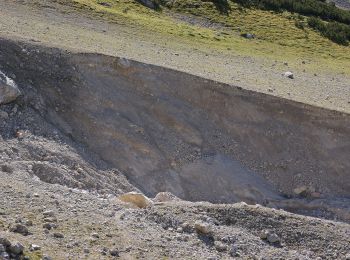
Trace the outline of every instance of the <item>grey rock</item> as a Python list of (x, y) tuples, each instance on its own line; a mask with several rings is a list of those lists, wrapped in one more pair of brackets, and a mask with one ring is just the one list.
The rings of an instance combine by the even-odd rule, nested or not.
[(54, 217), (55, 215), (55, 213), (51, 210), (46, 210), (48, 211), (44, 211), (43, 214), (45, 217)]
[(4, 245), (2, 244), (0, 244), (0, 253), (2, 253), (6, 251), (6, 249)]
[(1, 70), (0, 73), (0, 105), (9, 103), (15, 100), (20, 94), (20, 92), (14, 81), (6, 76)]
[(250, 33), (245, 33), (241, 34), (241, 36), (247, 39), (254, 39), (255, 37), (255, 35)]
[(222, 252), (226, 251), (227, 250), (227, 246), (223, 243), (219, 241), (215, 241), (214, 244), (215, 247), (217, 251)]
[(16, 243), (11, 245), (10, 248), (10, 252), (16, 255), (22, 254), (24, 249), (24, 247), (21, 243), (17, 242)]
[(294, 79), (294, 74), (292, 72), (288, 71), (286, 72), (282, 75), (291, 79)]
[(156, 3), (150, 0), (136, 0), (139, 2), (143, 5), (147, 7), (152, 9), (156, 9), (158, 6), (155, 4)]
[(8, 253), (6, 252), (2, 252), (4, 253), (0, 253), (0, 259), (2, 260), (6, 260), (10, 259), (10, 257)]
[(8, 119), (9, 117), (8, 113), (4, 111), (0, 111), (0, 118), (3, 119)]
[(56, 232), (52, 235), (56, 238), (64, 238), (64, 235), (62, 233)]
[(1, 244), (5, 247), (7, 247), (11, 245), (11, 242), (5, 237), (0, 236), (0, 244)]
[(99, 234), (97, 233), (93, 233), (90, 235), (94, 238), (99, 238)]
[(119, 256), (119, 251), (116, 249), (112, 249), (114, 250), (110, 250), (110, 255), (113, 256)]
[(267, 241), (271, 243), (275, 243), (280, 242), (280, 239), (277, 234), (273, 233), (268, 233), (267, 236)]
[(27, 235), (29, 234), (28, 228), (25, 225), (18, 223), (16, 224), (10, 228), (10, 231), (15, 233), (19, 233), (26, 236)]

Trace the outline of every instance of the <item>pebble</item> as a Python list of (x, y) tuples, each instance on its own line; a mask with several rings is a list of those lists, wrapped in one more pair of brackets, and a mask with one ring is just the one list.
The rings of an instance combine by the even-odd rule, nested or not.
[(275, 243), (280, 242), (280, 239), (277, 234), (273, 233), (268, 233), (267, 237), (267, 241), (271, 243)]
[(110, 250), (110, 255), (113, 256), (119, 256), (119, 251), (115, 249), (114, 250)]
[(47, 210), (49, 211), (44, 211), (43, 214), (45, 217), (54, 217), (55, 215), (53, 211), (51, 210)]
[(32, 244), (30, 247), (30, 251), (36, 251), (41, 250), (41, 247), (38, 245)]
[(217, 251), (222, 252), (227, 250), (227, 246), (223, 243), (218, 241), (216, 241), (215, 240), (214, 245)]
[(64, 235), (62, 233), (56, 232), (54, 234), (53, 232), (53, 236), (56, 238), (64, 238)]

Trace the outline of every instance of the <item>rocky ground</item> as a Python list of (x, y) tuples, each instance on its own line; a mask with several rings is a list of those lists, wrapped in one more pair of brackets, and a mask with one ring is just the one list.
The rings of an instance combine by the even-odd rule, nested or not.
[(183, 201), (167, 194), (159, 194), (154, 200), (145, 199), (142, 195), (131, 203), (124, 202), (131, 200), (119, 196), (131, 191), (137, 191), (117, 169), (104, 170), (105, 163), (45, 121), (38, 111), (32, 108), (24, 97), (18, 97), (15, 102), (1, 105), (0, 152), (0, 251), (1, 259), (136, 259), (335, 259), (350, 260), (350, 224), (297, 215), (280, 210), (242, 203), (228, 205)]
[[(22, 82), (25, 89), (20, 96), (14, 81), (28, 79), (29, 70), (21, 75), (6, 75), (0, 71), (0, 259), (213, 259), (350, 259), (350, 248), (349, 201), (346, 197), (336, 200), (330, 197), (323, 197), (316, 191), (302, 186), (294, 192), (300, 197), (273, 202), (269, 208), (258, 205), (248, 205), (244, 203), (228, 204), (211, 204), (207, 202), (192, 202), (181, 200), (168, 193), (162, 193), (151, 199), (147, 198), (131, 183), (119, 169), (108, 164), (81, 142), (77, 142), (73, 136), (62, 131), (48, 119), (49, 113), (44, 107), (37, 89), (27, 82)], [(181, 56), (191, 54), (185, 51), (169, 59), (170, 52), (164, 51), (157, 62), (154, 55), (147, 50), (153, 44), (145, 42), (140, 45), (124, 46), (110, 43), (119, 40), (114, 36), (119, 35), (122, 44), (128, 32), (120, 31), (118, 25), (108, 25), (112, 32), (105, 36), (102, 30), (107, 24), (89, 18), (60, 13), (49, 4), (46, 13), (24, 8), (28, 1), (0, 1), (0, 36), (28, 41), (39, 41), (50, 46), (69, 47), (78, 50), (100, 51), (108, 54), (127, 53), (158, 64), (165, 62), (167, 66), (184, 68)], [(4, 64), (0, 64), (0, 69), (19, 71), (27, 65), (33, 72), (45, 74), (40, 81), (41, 87), (52, 86), (51, 77), (62, 79), (61, 74), (54, 74), (50, 67), (36, 68), (32, 62), (7, 64), (4, 60), (6, 49), (4, 45), (0, 57)], [(327, 107), (348, 111), (348, 94), (346, 86), (348, 78), (339, 76), (336, 87), (342, 90), (335, 99), (336, 103), (318, 104)], [(310, 98), (303, 90), (303, 85), (294, 89), (302, 80), (279, 78), (276, 84), (286, 81), (287, 88), (293, 88), (296, 96)], [(247, 67), (252, 74), (259, 66), (245, 58), (234, 62), (242, 62), (242, 79), (247, 77)], [(192, 69), (207, 55), (194, 52), (188, 68)], [(46, 61), (39, 54), (43, 50), (33, 47), (32, 51), (37, 53), (38, 59)], [(316, 216), (320, 218), (294, 214), (277, 208), (284, 208), (297, 213)], [(97, 46), (91, 39), (98, 35), (101, 40)], [(73, 27), (76, 20), (84, 23), (84, 27)], [(228, 80), (228, 74), (222, 73), (215, 76)], [(55, 50), (51, 50), (58, 55), (49, 58), (53, 61), (62, 54)], [(17, 62), (21, 58), (18, 53), (10, 58)], [(72, 34), (84, 36), (86, 41), (74, 38)], [(63, 20), (68, 31), (60, 30)], [(333, 147), (331, 140), (326, 139), (326, 145)], [(320, 76), (319, 80), (326, 83), (326, 76)], [(191, 70), (197, 75), (204, 72)], [(57, 64), (52, 63), (53, 68), (60, 68)], [(26, 48), (22, 48), (22, 52), (26, 53)], [(272, 82), (275, 76), (270, 74)], [(55, 30), (46, 29), (54, 26)], [(321, 95), (328, 95), (322, 91)]]
[[(59, 185), (53, 185), (42, 182), (25, 170), (16, 169), (12, 172), (0, 172), (1, 182), (0, 194), (2, 203), (0, 209), (0, 241), (11, 255), (21, 255), (18, 259), (107, 259), (111, 258), (130, 259), (227, 259), (231, 258), (254, 259), (349, 259), (350, 235), (350, 226), (346, 224), (291, 214), (281, 210), (274, 210), (256, 206), (249, 206), (243, 203), (228, 205), (217, 205), (206, 203), (193, 203), (181, 201), (157, 202), (145, 209), (140, 209), (121, 202), (111, 195), (100, 195), (76, 189), (72, 189)], [(1, 253), (5, 260), (6, 253)], [(7, 239), (13, 247), (9, 247)], [(19, 254), (23, 251), (24, 255)]]

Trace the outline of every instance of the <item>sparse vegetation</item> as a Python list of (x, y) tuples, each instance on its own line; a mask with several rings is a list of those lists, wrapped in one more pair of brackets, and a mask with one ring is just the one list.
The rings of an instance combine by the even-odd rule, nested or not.
[[(314, 29), (320, 32), (320, 34), (338, 44), (344, 45), (348, 45), (348, 41), (350, 38), (350, 11), (340, 9), (332, 3), (329, 3), (323, 0), (232, 0), (245, 7), (250, 8), (257, 8), (265, 10), (270, 10), (278, 12), (288, 11), (307, 16), (312, 16), (309, 20), (308, 24)], [(296, 21), (296, 26), (302, 29), (304, 28), (302, 24)], [(323, 20), (330, 22), (326, 23), (321, 20)]]
[(346, 45), (350, 44), (348, 42), (350, 39), (350, 26), (348, 26), (344, 24), (336, 22), (330, 22), (328, 23), (324, 22), (320, 19), (315, 17), (312, 17), (308, 19), (308, 24), (310, 27), (315, 29), (321, 33), (321, 34), (335, 42), (339, 44)]

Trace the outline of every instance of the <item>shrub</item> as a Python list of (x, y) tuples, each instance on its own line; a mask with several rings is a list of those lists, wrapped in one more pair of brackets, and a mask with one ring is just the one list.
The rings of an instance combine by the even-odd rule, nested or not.
[(314, 17), (310, 17), (308, 20), (308, 25), (318, 31), (324, 36), (328, 38), (334, 42), (343, 45), (347, 45), (349, 44), (350, 36), (350, 26), (336, 22), (331, 22), (327, 23), (318, 18)]

